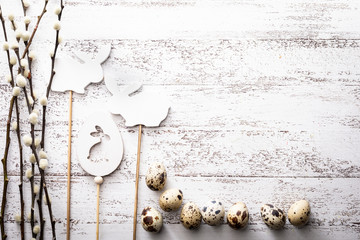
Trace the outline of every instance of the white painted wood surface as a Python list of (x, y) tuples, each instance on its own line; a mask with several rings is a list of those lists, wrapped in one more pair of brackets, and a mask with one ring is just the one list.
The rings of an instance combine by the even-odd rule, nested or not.
[[(249, 206), (250, 223), (246, 230), (234, 231), (225, 225), (215, 228), (202, 225), (199, 231), (191, 232), (182, 227), (179, 220), (179, 213), (163, 213), (165, 223), (163, 231), (157, 235), (148, 234), (138, 224), (138, 239), (360, 239), (360, 231), (360, 2), (356, 0), (342, 1), (320, 1), (300, 0), (293, 1), (235, 0), (172, 1), (166, 0), (136, 1), (106, 0), (102, 1), (72, 0), (67, 2), (63, 18), (63, 34), (65, 41), (61, 48), (63, 55), (75, 49), (87, 52), (103, 43), (112, 43), (113, 47), (110, 58), (104, 65), (104, 77), (115, 78), (122, 67), (134, 67), (147, 73), (151, 77), (144, 83), (146, 88), (166, 95), (173, 102), (169, 116), (158, 129), (145, 128), (142, 149), (141, 179), (139, 201), (140, 208), (150, 205), (156, 206), (160, 193), (155, 193), (145, 187), (144, 176), (150, 161), (163, 161), (169, 173), (167, 188), (177, 187), (183, 190), (185, 202), (194, 201), (200, 206), (212, 198), (222, 199), (227, 209), (236, 201), (243, 201)], [(126, 129), (122, 117), (113, 117), (124, 139), (124, 159), (116, 172), (104, 180), (101, 196), (101, 230), (103, 239), (131, 239), (137, 133), (137, 128)], [(47, 172), (59, 239), (65, 239), (68, 94), (52, 93), (49, 103), (47, 148), (51, 166)], [(72, 240), (95, 238), (95, 191), (92, 178), (81, 169), (74, 156), (72, 168)], [(297, 229), (288, 223), (283, 231), (271, 231), (260, 221), (259, 208), (264, 203), (272, 203), (286, 211), (294, 200), (309, 199), (312, 209), (311, 220), (305, 228)], [(48, 49), (53, 45), (52, 23), (56, 20), (49, 10), (34, 42), (39, 57), (33, 74), (40, 94), (44, 92), (44, 85), (49, 73)], [(85, 95), (74, 94), (73, 141), (77, 140), (78, 132), (90, 109), (101, 106), (111, 95), (102, 82), (88, 87)], [(9, 168), (10, 176), (6, 227), (11, 239), (18, 239), (19, 227), (13, 222), (19, 206), (17, 148), (14, 142), (11, 148)], [(3, 80), (0, 85), (0, 126), (1, 152), (4, 145), (6, 121), (10, 88)], [(1, 0), (3, 11), (21, 14), (21, 8), (17, 1)], [(0, 54), (0, 72), (3, 77), (7, 72), (5, 53)], [(42, 6), (34, 3), (29, 12), (35, 16)], [(27, 200), (30, 187), (25, 183)], [(25, 204), (29, 210), (29, 199)], [(46, 224), (48, 231), (50, 227), (48, 220)], [(28, 238), (30, 228), (27, 223)]]

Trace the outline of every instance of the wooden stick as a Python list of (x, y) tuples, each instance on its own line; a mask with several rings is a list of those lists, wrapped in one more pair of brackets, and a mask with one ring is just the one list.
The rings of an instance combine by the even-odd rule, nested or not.
[(72, 91), (70, 91), (69, 94), (69, 121), (68, 126), (69, 124), (68, 141), (68, 163), (67, 182), (67, 240), (70, 240), (70, 194), (71, 186), (70, 188), (71, 180), (71, 148), (72, 128)]
[(96, 240), (99, 240), (99, 214), (100, 198), (100, 184), (97, 184), (97, 211), (96, 215), (97, 213), (96, 232)]
[(139, 175), (140, 159), (141, 145), (142, 127), (142, 125), (139, 125), (138, 142), (137, 161), (136, 174), (135, 193), (135, 197), (134, 212), (133, 231), (133, 240), (136, 240), (136, 235), (137, 217), (137, 213), (138, 197), (138, 193)]

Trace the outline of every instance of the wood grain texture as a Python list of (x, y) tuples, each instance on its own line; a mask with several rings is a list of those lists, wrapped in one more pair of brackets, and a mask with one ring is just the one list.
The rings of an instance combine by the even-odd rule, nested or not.
[[(210, 199), (222, 199), (227, 210), (235, 201), (244, 201), (250, 210), (250, 224), (244, 231), (234, 231), (224, 224), (214, 229), (203, 224), (199, 231), (191, 232), (182, 227), (179, 220), (179, 213), (163, 213), (165, 226), (161, 234), (153, 235), (144, 231), (138, 222), (138, 239), (360, 239), (360, 30), (360, 2), (355, 0), (314, 1), (302, 0), (291, 1), (237, 0), (174, 1), (162, 0), (140, 1), (107, 0), (103, 1), (68, 0), (64, 11), (63, 34), (65, 41), (59, 54), (68, 55), (75, 51), (96, 52), (99, 45), (112, 43), (112, 54), (103, 67), (105, 78), (115, 78), (125, 68), (141, 69), (147, 76), (143, 90), (166, 95), (172, 102), (170, 114), (159, 128), (144, 128), (143, 133), (139, 193), (139, 209), (149, 205), (156, 206), (160, 193), (149, 191), (144, 182), (144, 175), (151, 161), (163, 161), (169, 173), (167, 188), (176, 187), (184, 191), (184, 202), (193, 201), (201, 206)], [(125, 150), (124, 159), (116, 172), (105, 179), (101, 189), (100, 230), (102, 239), (113, 239), (120, 234), (123, 239), (131, 239), (133, 201), (136, 164), (137, 128), (125, 128), (121, 117), (113, 117), (123, 137)], [(73, 112), (72, 211), (72, 239), (95, 238), (96, 187), (91, 177), (82, 170), (76, 161), (76, 148), (79, 129), (92, 109), (102, 108), (110, 95), (103, 82), (89, 86), (85, 95), (74, 94)], [(52, 93), (49, 102), (48, 135), (47, 144), (50, 165), (47, 174), (59, 239), (66, 239), (66, 197), (68, 94)], [(309, 199), (312, 210), (311, 220), (305, 228), (297, 229), (287, 222), (283, 231), (271, 231), (261, 221), (259, 209), (263, 203), (272, 203), (286, 211), (293, 202), (302, 198)], [(34, 43), (38, 56), (33, 74), (39, 95), (43, 94), (49, 67), (49, 50), (53, 42), (52, 27), (56, 17), (47, 13)], [(19, 227), (14, 221), (19, 199), (17, 184), (19, 172), (17, 149), (13, 144), (9, 157), (9, 201), (6, 227), (12, 239), (19, 239)], [(7, 110), (11, 90), (3, 80), (0, 84), (0, 144), (4, 141)], [(4, 13), (13, 12), (21, 15), (21, 7), (16, 1), (1, 0)], [(5, 55), (0, 53), (0, 72), (3, 77), (7, 72)], [(35, 16), (41, 7), (34, 2), (29, 12)], [(25, 183), (25, 197), (30, 197), (29, 184)], [(130, 82), (119, 81), (120, 88)], [(22, 135), (30, 130), (24, 127)], [(51, 239), (49, 230), (45, 238)], [(56, 3), (50, 2), (50, 10)], [(26, 224), (28, 234), (31, 225)], [(31, 165), (26, 161), (25, 169)], [(26, 156), (31, 152), (25, 149)]]

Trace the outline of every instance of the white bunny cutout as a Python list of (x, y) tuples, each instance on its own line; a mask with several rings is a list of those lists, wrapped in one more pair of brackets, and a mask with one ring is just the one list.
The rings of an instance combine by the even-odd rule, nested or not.
[(110, 44), (101, 48), (94, 58), (91, 57), (90, 54), (79, 52), (73, 53), (78, 57), (79, 61), (75, 59), (68, 56), (61, 58), (57, 58), (55, 67), (56, 73), (51, 87), (52, 91), (61, 92), (70, 91), (70, 90), (80, 94), (84, 94), (87, 86), (92, 83), (98, 83), (102, 81), (104, 77), (102, 68), (101, 64), (109, 57), (111, 49), (111, 45)]
[[(88, 116), (84, 124), (79, 133), (77, 149), (77, 156), (81, 166), (86, 172), (94, 176), (105, 176), (115, 171), (122, 161), (123, 155), (123, 141), (116, 125), (108, 112), (102, 111), (97, 111)], [(99, 143), (103, 151), (101, 155), (101, 161), (96, 160), (91, 157), (92, 148)], [(108, 137), (108, 141), (92, 134), (97, 131)]]
[(105, 78), (105, 84), (107, 88), (113, 95), (108, 102), (109, 111), (113, 114), (120, 114), (125, 120), (125, 126), (130, 127), (138, 125), (143, 125), (149, 127), (158, 127), (163, 120), (167, 117), (170, 107), (169, 102), (158, 94), (149, 92), (141, 92), (134, 94), (142, 88), (142, 84), (135, 82), (141, 82), (146, 76), (140, 72), (134, 70), (130, 73), (123, 72), (116, 78), (123, 79), (128, 82), (132, 82), (133, 84), (127, 86), (121, 91), (119, 90), (115, 80), (111, 78)]

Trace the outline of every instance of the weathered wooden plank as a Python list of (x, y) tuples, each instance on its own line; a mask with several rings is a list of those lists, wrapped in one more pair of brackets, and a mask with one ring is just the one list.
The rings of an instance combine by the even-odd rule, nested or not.
[[(324, 92), (320, 92), (324, 85), (320, 84), (316, 87), (295, 87), (277, 86), (270, 89), (234, 89), (234, 87), (222, 86), (203, 87), (199, 86), (166, 86), (162, 87), (146, 86), (145, 89), (160, 90), (174, 100), (169, 117), (160, 129), (145, 129), (143, 154), (145, 159), (166, 160), (171, 168), (184, 175), (191, 176), (216, 176), (279, 176), (354, 177), (359, 175), (359, 167), (357, 146), (360, 141), (358, 101), (356, 97), (357, 86), (330, 87)], [(50, 169), (49, 173), (57, 175), (64, 173), (66, 168), (67, 134), (67, 94), (56, 94), (56, 105), (50, 106), (48, 122), (48, 153), (55, 163), (60, 161), (61, 165)], [(103, 105), (102, 101), (93, 98), (104, 98), (105, 89), (103, 85), (90, 86), (88, 96), (77, 96), (74, 100), (74, 140), (76, 142), (78, 132), (89, 111)], [(121, 116), (115, 118), (123, 135), (125, 144), (125, 158), (123, 167), (130, 167), (132, 172), (136, 150), (136, 129), (125, 130)], [(12, 145), (15, 150), (10, 156), (12, 164), (8, 167), (11, 174), (17, 174), (16, 140)], [(74, 174), (83, 174), (82, 170), (74, 163)], [(2, 124), (5, 128), (6, 111), (4, 111)], [(195, 169), (199, 165), (204, 167)], [(5, 136), (2, 130), (0, 135)]]
[[(287, 86), (250, 86), (246, 85), (220, 86), (198, 86), (194, 85), (180, 86), (175, 85), (165, 86), (145, 86), (144, 91), (167, 96), (172, 103), (169, 117), (162, 126), (181, 127), (187, 126), (198, 127), (215, 126), (219, 128), (232, 128), (247, 124), (246, 129), (251, 128), (286, 130), (294, 129), (299, 130), (312, 130), (324, 128), (334, 128), (348, 130), (359, 128), (359, 86), (342, 86), (336, 83), (330, 84), (315, 83), (311, 85)], [(88, 87), (88, 93), (84, 95), (75, 94), (74, 103), (74, 125), (78, 126), (78, 116), (84, 118), (90, 109), (104, 108), (107, 101), (111, 96), (103, 83)], [(66, 124), (67, 119), (68, 93), (64, 94), (54, 94), (49, 106), (49, 127), (60, 122)], [(4, 126), (7, 115), (8, 101), (2, 101), (3, 110), (1, 114), (1, 126)]]
[[(219, 239), (223, 238), (229, 240), (243, 239), (247, 240), (276, 239), (296, 239), (300, 240), (315, 239), (326, 239), (335, 240), (339, 239), (350, 240), (357, 239), (359, 235), (356, 229), (342, 226), (334, 226), (323, 228), (320, 227), (315, 229), (306, 228), (302, 229), (295, 229), (284, 231), (272, 231), (268, 229), (259, 228), (257, 225), (250, 225), (245, 230), (239, 231), (232, 230), (227, 226), (212, 227), (204, 225), (197, 231), (189, 231), (179, 224), (175, 224), (171, 225), (166, 225), (159, 234), (153, 234), (145, 232), (140, 225), (137, 235), (139, 239), (157, 239), (162, 240), (171, 239), (175, 240), (190, 239), (204, 240), (211, 239)], [(118, 238), (121, 236), (121, 239), (132, 239), (131, 228), (132, 230), (132, 224), (118, 224), (102, 224), (100, 227), (100, 235), (102, 240), (110, 240)], [(95, 238), (95, 226), (88, 224), (78, 224), (76, 227), (72, 228), (71, 239), (78, 240), (82, 240), (85, 238)], [(15, 239), (20, 238), (18, 227), (14, 224), (8, 227), (10, 236)], [(62, 239), (66, 237), (65, 231), (61, 232), (58, 232), (58, 238)], [(26, 236), (30, 236), (28, 232)]]
[[(67, 2), (67, 7), (64, 13), (63, 32), (66, 37), (80, 39), (153, 39), (176, 38), (277, 38), (359, 38), (360, 34), (359, 16), (358, 12), (359, 4), (357, 0), (341, 1), (313, 1), (301, 0), (294, 2), (283, 1), (274, 3), (259, 0), (255, 1), (157, 1), (90, 1), (76, 0)], [(10, 10), (21, 16), (21, 7), (14, 2), (6, 1), (3, 8), (6, 15)], [(55, 16), (49, 13), (40, 29), (51, 29)], [(41, 4), (33, 4), (29, 11), (29, 15), (38, 15), (41, 10)], [(54, 8), (54, 2), (48, 9)]]
[[(355, 238), (360, 235), (360, 229), (358, 224), (359, 200), (358, 196), (354, 193), (360, 191), (358, 179), (330, 179), (286, 178), (282, 179), (244, 178), (215, 178), (195, 177), (191, 178), (177, 177), (170, 172), (166, 188), (178, 187), (184, 192), (184, 201), (194, 201), (200, 206), (210, 199), (220, 199), (227, 210), (235, 201), (243, 201), (247, 204), (250, 214), (250, 225), (246, 230), (237, 232), (224, 225), (218, 228), (211, 229), (203, 225), (200, 231), (192, 234), (185, 229), (179, 228), (179, 212), (173, 213), (162, 212), (165, 224), (164, 233), (156, 236), (162, 239), (177, 231), (180, 236), (199, 237), (204, 238), (211, 232), (230, 239), (243, 234), (247, 238), (253, 237), (258, 238), (275, 234), (277, 238), (286, 239), (290, 234), (294, 234), (301, 239), (311, 236), (317, 236), (321, 238), (336, 239), (340, 231), (346, 227), (348, 233), (343, 236), (347, 239)], [(125, 176), (116, 174), (106, 178), (102, 186), (101, 199), (101, 222), (109, 232), (116, 232), (118, 230), (106, 228), (116, 226), (126, 239), (131, 237), (130, 225), (132, 220), (133, 194), (134, 179), (130, 179)], [(94, 234), (96, 205), (95, 193), (96, 189), (92, 177), (73, 177), (72, 188), (72, 229), (75, 237), (90, 236)], [(284, 230), (277, 233), (268, 229), (261, 221), (258, 208), (264, 203), (272, 203), (282, 208), (286, 211), (293, 202), (304, 197), (310, 201), (312, 209), (311, 219), (308, 225), (300, 231), (287, 223)], [(66, 188), (63, 187), (66, 182), (65, 177), (49, 177), (48, 185), (52, 194), (52, 201), (54, 208), (54, 213), (58, 222), (57, 226), (59, 235), (64, 234), (65, 228)], [(146, 186), (143, 176), (140, 180), (139, 199), (140, 208), (150, 205), (158, 207), (158, 198), (160, 193), (149, 190)], [(13, 182), (16, 178), (12, 177), (9, 189), (9, 199), (16, 206), (8, 209), (7, 218), (9, 228), (14, 228), (14, 216), (17, 211), (18, 192), (17, 185)], [(139, 235), (145, 238), (151, 237), (139, 227)], [(28, 190), (24, 195), (29, 195)]]
[[(308, 177), (359, 177), (360, 169), (358, 158), (358, 152), (354, 150), (359, 143), (359, 138), (355, 136), (353, 131), (335, 131), (331, 130), (313, 133), (305, 131), (272, 131), (235, 129), (231, 130), (199, 129), (173, 129), (163, 128), (154, 130), (148, 128), (144, 132), (142, 158), (144, 162), (156, 161), (163, 161), (168, 169), (181, 176), (227, 176), (231, 177), (240, 176), (285, 177), (297, 176)], [(48, 174), (53, 175), (62, 175), (66, 173), (67, 145), (67, 138), (66, 127), (60, 127), (55, 131), (49, 129), (47, 146), (50, 163)], [(124, 159), (119, 169), (129, 177), (134, 177), (135, 165), (137, 132), (133, 130), (127, 130), (122, 129), (125, 151)], [(13, 150), (9, 157), (9, 175), (19, 175), (16, 141), (14, 141)], [(74, 175), (84, 175), (84, 171), (80, 167), (76, 158), (77, 135), (72, 138), (74, 143), (73, 163), (72, 170)], [(147, 168), (144, 164), (140, 174), (145, 174)], [(30, 153), (29, 149), (25, 149), (25, 157)], [(29, 167), (28, 159), (25, 167)]]
[[(95, 40), (89, 41), (66, 39), (61, 52), (69, 54), (75, 50), (87, 51), (92, 52), (100, 45), (112, 43), (112, 52), (110, 58), (104, 65), (104, 72), (107, 78), (114, 78), (125, 68), (134, 68), (142, 70), (148, 77), (144, 83), (146, 84), (223, 85), (249, 84), (258, 86), (287, 85), (305, 85), (335, 83), (343, 85), (350, 85), (359, 84), (359, 70), (357, 66), (360, 61), (360, 55), (356, 54), (360, 44), (360, 40), (320, 40), (298, 39), (264, 40), (152, 40)], [(36, 69), (47, 69), (50, 59), (48, 54), (52, 46), (51, 42), (45, 41), (34, 45), (38, 53), (38, 59), (35, 63), (34, 77), (39, 80), (48, 79), (48, 71), (36, 71)], [(4, 74), (8, 72), (6, 63), (5, 54), (1, 54), (0, 68)], [(39, 95), (45, 90), (39, 88)]]

